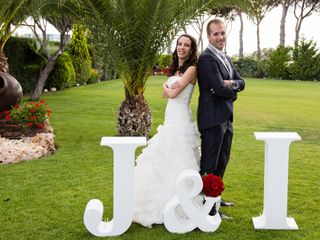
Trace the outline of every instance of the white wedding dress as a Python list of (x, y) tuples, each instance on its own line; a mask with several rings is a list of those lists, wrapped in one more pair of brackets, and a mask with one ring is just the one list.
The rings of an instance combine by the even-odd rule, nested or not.
[[(185, 169), (193, 169), (199, 172), (199, 161), (200, 157), (199, 150), (199, 145), (200, 141), (199, 134), (193, 120), (190, 105), (191, 97), (195, 86), (189, 83), (184, 90), (175, 99), (169, 99), (166, 107), (164, 123), (157, 128), (157, 133), (148, 141), (148, 145), (137, 158), (135, 170), (134, 212), (133, 221), (149, 227), (153, 224), (163, 224), (163, 212), (167, 201), (173, 197), (175, 192), (175, 185), (177, 176)], [(182, 78), (178, 76), (173, 76), (168, 79), (167, 83), (170, 87), (173, 83)]]

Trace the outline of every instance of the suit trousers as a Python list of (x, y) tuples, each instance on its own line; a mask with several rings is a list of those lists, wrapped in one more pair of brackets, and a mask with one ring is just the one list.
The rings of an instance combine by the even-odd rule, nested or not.
[(230, 156), (231, 148), (233, 133), (233, 127), (231, 121), (227, 121), (220, 124), (200, 131), (201, 135), (201, 151), (200, 170), (200, 174), (202, 175), (211, 173), (220, 176), (222, 179), (228, 163)]

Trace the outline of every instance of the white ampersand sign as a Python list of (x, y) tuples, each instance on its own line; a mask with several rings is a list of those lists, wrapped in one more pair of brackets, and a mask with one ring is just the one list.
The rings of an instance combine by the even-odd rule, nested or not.
[[(164, 224), (167, 230), (174, 233), (184, 233), (189, 232), (198, 227), (201, 230), (205, 232), (213, 232), (217, 230), (221, 222), (220, 216), (218, 212), (213, 216), (208, 215), (214, 204), (219, 205), (220, 203), (220, 196), (215, 198), (207, 196), (204, 204), (201, 197), (197, 195), (202, 192), (203, 183), (200, 174), (194, 170), (189, 169), (183, 171), (178, 177), (176, 181), (176, 195), (171, 199), (167, 203), (164, 210)], [(181, 206), (186, 216), (185, 216), (177, 211), (179, 205)], [(196, 201), (197, 196), (200, 198)]]

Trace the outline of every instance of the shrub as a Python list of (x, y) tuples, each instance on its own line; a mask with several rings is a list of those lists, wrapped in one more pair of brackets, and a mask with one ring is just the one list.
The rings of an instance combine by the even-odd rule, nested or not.
[(42, 60), (40, 56), (34, 52), (30, 46), (34, 44), (34, 39), (15, 37), (11, 37), (6, 44), (4, 48), (5, 54), (8, 59), (9, 69), (9, 73), (16, 78), (19, 82), (23, 89), (24, 93), (29, 93), (34, 89), (39, 73)]
[(93, 83), (97, 83), (101, 77), (101, 72), (100, 72), (96, 69), (92, 68), (91, 71), (90, 77), (87, 83), (89, 84)]
[(268, 58), (265, 58), (259, 61), (257, 61), (257, 69), (253, 76), (253, 77), (260, 78), (264, 78), (268, 76), (268, 71), (270, 62)]
[(99, 80), (106, 80), (115, 79), (119, 77), (116, 69), (114, 58), (108, 54), (109, 53), (105, 50), (106, 48), (106, 44), (102, 42), (101, 41), (101, 34), (103, 35), (103, 33), (95, 34), (97, 30), (98, 31), (99, 26), (91, 26), (91, 31), (88, 31), (88, 34), (86, 35), (88, 42), (88, 47), (92, 62), (92, 67), (100, 72), (100, 75)]
[(31, 93), (35, 88), (38, 78), (40, 71), (41, 66), (37, 64), (31, 64), (29, 65), (21, 65), (19, 70), (18, 70), (20, 74), (19, 79), (17, 79), (22, 87), (24, 93)]
[(269, 76), (273, 78), (284, 79), (288, 79), (289, 77), (289, 73), (288, 68), (291, 60), (291, 56), (290, 54), (292, 49), (288, 47), (280, 46), (278, 46), (276, 50), (273, 50), (270, 54), (270, 62), (268, 70)]
[(306, 80), (314, 80), (319, 79), (320, 71), (320, 53), (319, 55), (317, 48), (316, 50), (316, 45), (312, 40), (310, 41), (306, 41), (303, 39), (299, 44), (293, 51), (292, 57), (293, 61), (293, 62), (289, 67), (289, 71), (290, 77), (293, 79)]
[(76, 75), (72, 62), (70, 55), (66, 52), (64, 52), (57, 60), (55, 64), (54, 68), (50, 74), (46, 82), (46, 88), (50, 88), (54, 87), (58, 89), (59, 90), (71, 87), (71, 86), (75, 85), (76, 79)]
[(258, 61), (256, 60), (252, 57), (244, 57), (234, 61), (234, 63), (237, 69), (242, 77), (254, 77), (258, 69)]
[(110, 64), (108, 65), (106, 64), (103, 69), (103, 74), (102, 78), (105, 80), (108, 80), (115, 79), (119, 78), (119, 76), (114, 66)]
[(72, 29), (73, 33), (72, 35), (70, 48), (69, 52), (72, 58), (73, 65), (76, 73), (76, 81), (81, 84), (85, 84), (88, 80), (90, 78), (92, 65), (92, 61), (89, 52), (87, 40), (86, 35), (86, 28), (83, 26), (78, 24), (74, 24)]

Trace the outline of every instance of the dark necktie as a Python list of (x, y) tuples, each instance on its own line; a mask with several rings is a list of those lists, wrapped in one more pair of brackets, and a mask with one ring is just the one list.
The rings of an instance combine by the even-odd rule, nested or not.
[(222, 59), (223, 60), (226, 67), (228, 71), (231, 78), (232, 78), (232, 68), (230, 63), (226, 57), (225, 54), (221, 53), (219, 54)]

